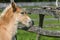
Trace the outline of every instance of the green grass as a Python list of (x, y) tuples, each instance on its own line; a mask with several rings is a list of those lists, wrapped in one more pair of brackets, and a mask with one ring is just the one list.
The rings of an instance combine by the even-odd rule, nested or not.
[(1, 8), (0, 11), (1, 12), (2, 12)]
[(41, 36), (40, 40), (60, 40), (60, 38), (52, 37)]
[(23, 30), (18, 30), (17, 36), (17, 40), (35, 40), (36, 38), (36, 34), (35, 33), (31, 33)]
[(39, 16), (37, 15), (39, 14), (32, 14), (30, 15), (29, 15), (31, 19), (38, 19), (36, 20), (34, 20), (35, 25), (38, 26), (39, 21), (38, 20)]
[(32, 19), (37, 19), (39, 17), (38, 14), (33, 14), (29, 15)]
[(52, 21), (47, 20), (49, 21), (44, 21), (45, 24), (56, 24), (60, 24), (60, 23), (58, 23), (58, 20), (50, 20)]
[[(58, 23), (58, 19), (56, 20), (44, 20), (44, 23), (43, 27), (44, 25), (44, 29), (49, 30), (60, 30), (60, 19)], [(45, 18), (53, 18), (53, 16), (45, 16)], [(49, 24), (49, 27), (46, 27), (45, 24), (46, 25)], [(53, 26), (56, 25), (58, 26)]]
[(46, 14), (45, 18), (53, 18), (53, 16), (47, 15)]
[(21, 7), (24, 8), (41, 8), (38, 6), (23, 6), (25, 7)]

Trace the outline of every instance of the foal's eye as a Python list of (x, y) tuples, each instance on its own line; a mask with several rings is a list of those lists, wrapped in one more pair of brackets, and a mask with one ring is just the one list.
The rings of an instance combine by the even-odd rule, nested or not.
[(24, 14), (24, 12), (21, 12), (21, 14)]

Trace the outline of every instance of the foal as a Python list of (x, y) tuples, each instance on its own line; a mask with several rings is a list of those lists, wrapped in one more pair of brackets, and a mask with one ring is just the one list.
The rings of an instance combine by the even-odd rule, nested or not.
[(28, 27), (32, 25), (32, 21), (29, 17), (24, 11), (23, 9), (19, 7), (13, 2), (9, 5), (8, 4), (8, 8), (7, 6), (6, 8), (2, 13), (0, 17), (0, 40), (12, 40), (12, 37), (16, 34), (17, 28), (17, 23), (20, 22), (26, 26)]

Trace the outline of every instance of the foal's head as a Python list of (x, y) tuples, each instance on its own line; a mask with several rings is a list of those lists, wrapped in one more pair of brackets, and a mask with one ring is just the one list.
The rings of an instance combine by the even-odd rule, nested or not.
[(19, 7), (13, 2), (12, 4), (11, 2), (12, 9), (15, 16), (17, 20), (18, 21), (25, 25), (25, 26), (29, 27), (33, 25), (33, 21), (31, 19), (24, 10), (25, 9), (23, 9)]

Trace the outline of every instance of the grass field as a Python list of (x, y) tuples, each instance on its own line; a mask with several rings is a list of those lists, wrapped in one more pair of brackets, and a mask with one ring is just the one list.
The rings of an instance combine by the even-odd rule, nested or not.
[[(16, 30), (18, 31), (17, 36), (17, 40), (36, 40), (36, 35), (38, 34), (29, 32), (22, 30)], [(58, 23), (58, 21), (56, 20), (45, 20), (44, 18), (44, 22), (43, 26), (45, 30), (60, 30), (60, 25), (59, 27), (58, 25), (54, 27), (50, 24), (56, 24), (60, 24), (60, 22)], [(56, 38), (52, 37), (43, 36), (41, 34), (41, 36), (40, 40), (60, 40), (60, 38), (59, 38), (54, 37)], [(30, 18), (32, 19), (38, 19), (39, 18), (37, 14), (32, 14), (28, 16), (32, 17)], [(39, 23), (39, 21), (35, 20), (34, 20), (35, 22), (36, 27)], [(46, 19), (51, 18), (53, 18), (53, 16), (45, 16)], [(47, 27), (44, 25), (46, 25), (49, 24), (51, 26)]]

